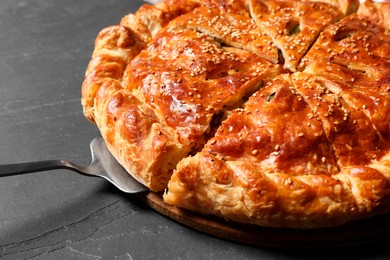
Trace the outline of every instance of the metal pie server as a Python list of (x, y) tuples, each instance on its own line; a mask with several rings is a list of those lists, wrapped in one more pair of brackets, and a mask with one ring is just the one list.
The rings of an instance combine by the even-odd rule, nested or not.
[(100, 177), (109, 181), (120, 190), (126, 193), (138, 193), (148, 191), (149, 189), (139, 182), (126, 171), (116, 160), (108, 150), (103, 139), (99, 137), (93, 139), (90, 145), (92, 156), (92, 162), (86, 167), (81, 166), (66, 160), (51, 160), (31, 162), (12, 164), (0, 165), (0, 177), (10, 176), (57, 169), (67, 169), (88, 176)]

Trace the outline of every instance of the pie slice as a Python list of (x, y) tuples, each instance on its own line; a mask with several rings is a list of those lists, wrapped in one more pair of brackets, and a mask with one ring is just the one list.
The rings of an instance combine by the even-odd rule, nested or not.
[[(339, 95), (350, 105), (355, 109), (360, 110), (368, 117), (383, 139), (388, 140), (389, 132), (388, 124), (390, 117), (389, 95), (390, 91), (390, 35), (385, 33), (383, 29), (368, 22), (364, 19), (356, 15), (352, 15), (329, 27), (320, 35), (313, 47), (302, 61), (300, 66), (306, 72), (322, 77), (325, 85), (335, 93)], [(337, 85), (332, 83), (337, 81)]]
[(219, 41), (226, 45), (250, 51), (267, 60), (276, 64), (279, 62), (278, 50), (271, 39), (260, 27), (255, 24), (248, 14), (232, 13), (216, 8), (210, 8), (205, 6), (196, 9), (192, 12), (182, 16), (171, 23), (170, 26), (184, 27), (202, 32), (215, 37), (217, 41)]
[(285, 68), (295, 72), (298, 64), (314, 42), (322, 30), (328, 25), (342, 18), (342, 13), (335, 6), (322, 2), (296, 1), (268, 0), (266, 1), (256, 0), (247, 0), (252, 17), (259, 27), (263, 29), (266, 34), (271, 37), (273, 42), (281, 52), (283, 59)]

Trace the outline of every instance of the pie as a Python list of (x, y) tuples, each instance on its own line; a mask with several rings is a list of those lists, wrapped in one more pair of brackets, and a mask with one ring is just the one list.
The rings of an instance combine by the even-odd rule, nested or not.
[(82, 88), (82, 103), (85, 116), (97, 125), (109, 149), (127, 171), (153, 191), (162, 192), (165, 203), (192, 211), (218, 216), (226, 220), (269, 227), (279, 227), (304, 229), (337, 226), (390, 211), (390, 3), (378, 3), (370, 1), (338, 0), (287, 1), (283, 0), (167, 0), (153, 5), (145, 4), (135, 13), (123, 17), (119, 24), (103, 29), (96, 38), (95, 47)]

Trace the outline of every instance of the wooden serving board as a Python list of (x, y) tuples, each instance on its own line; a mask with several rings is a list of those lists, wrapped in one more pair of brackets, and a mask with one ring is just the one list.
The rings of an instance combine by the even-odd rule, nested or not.
[(300, 248), (333, 247), (343, 247), (367, 243), (390, 238), (390, 214), (383, 215), (365, 220), (355, 221), (340, 227), (319, 229), (303, 230), (272, 228), (266, 228), (253, 225), (247, 225), (226, 221), (220, 218), (211, 216), (207, 216), (169, 205), (164, 202), (160, 193), (149, 192), (140, 194), (138, 197), (149, 205), (153, 209), (161, 214), (195, 230), (220, 238), (249, 245), (265, 247), (282, 248)]

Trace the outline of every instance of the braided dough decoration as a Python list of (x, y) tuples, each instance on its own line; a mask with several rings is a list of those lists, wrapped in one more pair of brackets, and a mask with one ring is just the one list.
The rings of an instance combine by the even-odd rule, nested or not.
[(390, 39), (387, 15), (389, 4), (368, 2), (359, 7), (358, 2), (350, 0), (298, 1), (268, 0), (210, 0), (206, 1), (169, 0), (155, 5), (144, 5), (135, 13), (124, 17), (119, 25), (106, 28), (99, 33), (82, 88), (82, 102), (86, 117), (96, 123), (111, 152), (134, 177), (154, 191), (165, 191), (164, 199), (167, 203), (206, 214), (211, 214), (235, 221), (273, 227), (312, 228), (340, 225), (352, 220), (369, 217), (389, 211), (390, 173)]

